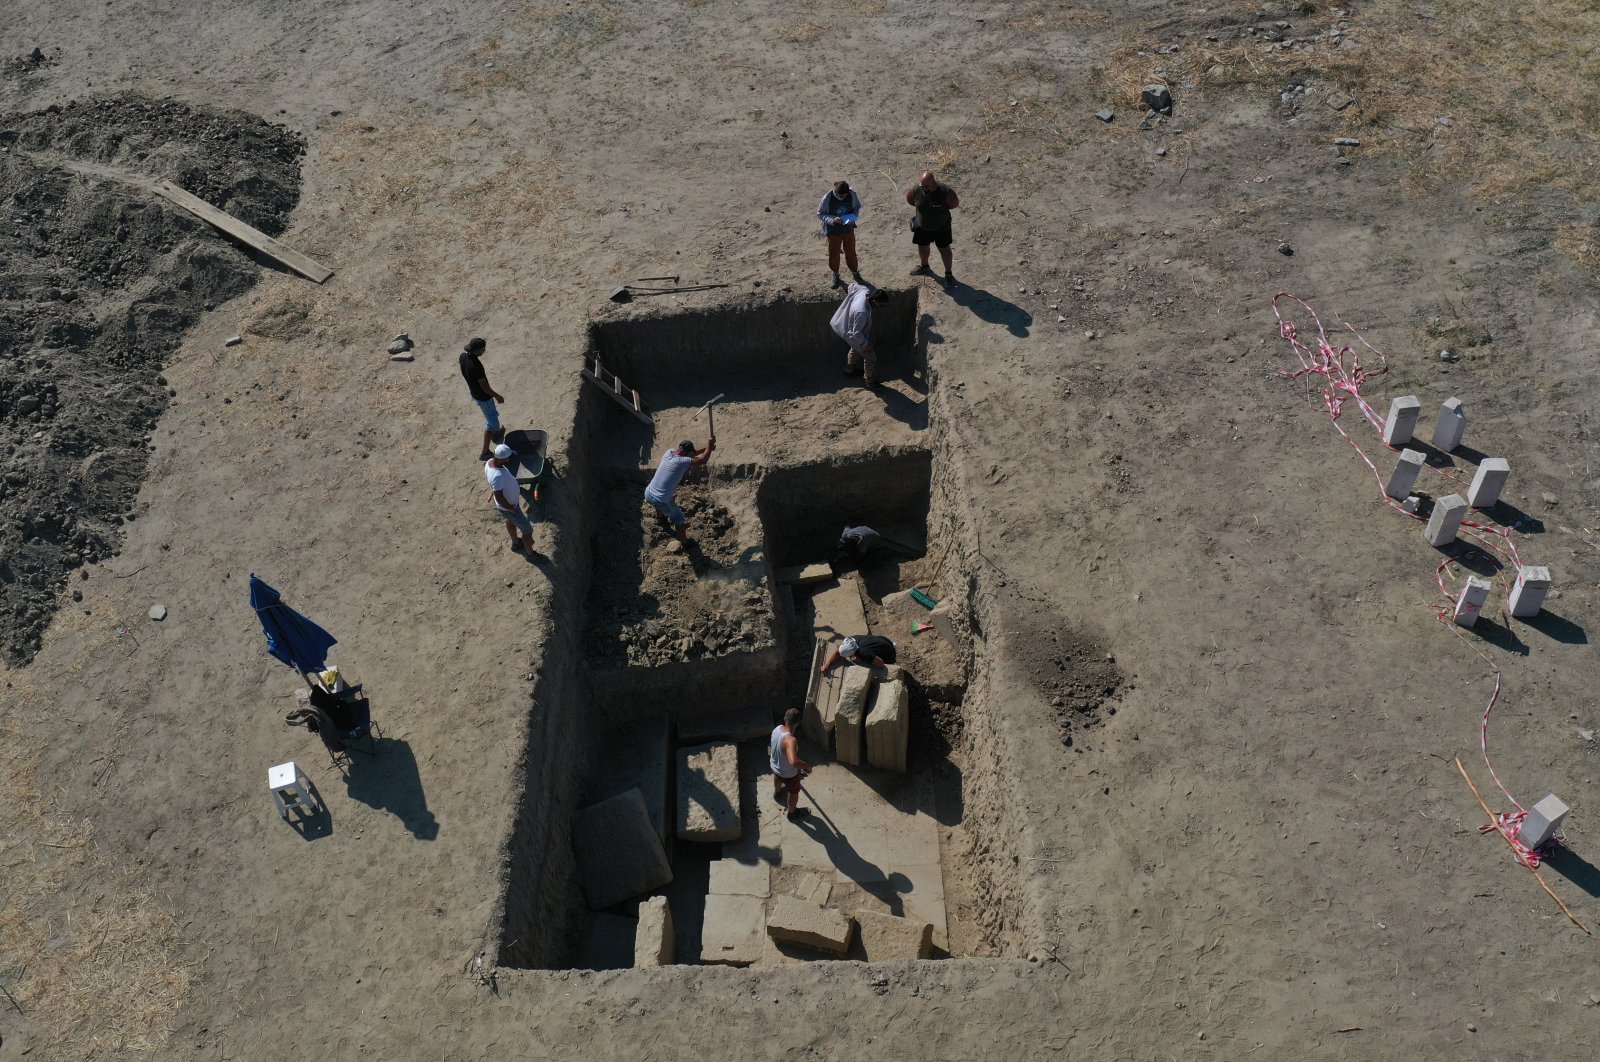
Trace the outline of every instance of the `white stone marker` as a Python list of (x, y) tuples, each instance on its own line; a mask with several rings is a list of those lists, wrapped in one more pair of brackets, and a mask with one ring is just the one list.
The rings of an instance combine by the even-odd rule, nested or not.
[(1551, 585), (1551, 578), (1548, 568), (1541, 566), (1523, 566), (1519, 568), (1517, 580), (1507, 598), (1511, 616), (1522, 618), (1536, 616), (1541, 610), (1543, 601)]
[(1551, 839), (1560, 828), (1569, 809), (1555, 794), (1549, 794), (1531, 808), (1517, 832), (1517, 839), (1529, 848), (1537, 849)]
[(1432, 439), (1434, 446), (1444, 452), (1451, 452), (1461, 444), (1466, 429), (1467, 421), (1460, 399), (1453, 396), (1442, 403)]
[(1385, 489), (1387, 495), (1396, 500), (1403, 501), (1410, 495), (1426, 459), (1424, 453), (1408, 449), (1404, 449)]
[(1387, 420), (1383, 430), (1383, 441), (1390, 447), (1402, 446), (1413, 438), (1421, 407), (1420, 401), (1414, 396), (1402, 396), (1394, 399), (1391, 404)]
[(1425, 538), (1436, 547), (1442, 547), (1450, 544), (1455, 540), (1461, 522), (1467, 511), (1467, 500), (1456, 493), (1437, 500), (1425, 529)]
[(1454, 622), (1464, 627), (1470, 627), (1474, 625), (1489, 594), (1491, 585), (1488, 581), (1474, 576), (1469, 576), (1466, 585), (1458, 598), (1454, 612)]
[(1486, 508), (1494, 505), (1498, 501), (1509, 474), (1509, 462), (1502, 458), (1488, 458), (1482, 462), (1475, 475), (1467, 495), (1469, 503), (1475, 508)]

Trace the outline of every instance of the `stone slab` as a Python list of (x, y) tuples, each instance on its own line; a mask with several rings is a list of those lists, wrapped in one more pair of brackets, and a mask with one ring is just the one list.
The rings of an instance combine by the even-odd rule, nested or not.
[(598, 913), (591, 915), (580, 946), (578, 968), (593, 970), (628, 969), (634, 964), (635, 952), (636, 923), (634, 919), (612, 914)]
[(869, 765), (902, 774), (906, 772), (910, 721), (909, 693), (908, 684), (901, 678), (878, 684), (873, 690), (866, 722), (866, 757)]
[(829, 905), (833, 884), (831, 873), (798, 866), (780, 867), (774, 875), (771, 888), (776, 895), (787, 895), (817, 906)]
[(680, 840), (698, 843), (724, 842), (737, 839), (741, 832), (737, 746), (730, 743), (713, 743), (679, 749), (678, 756), (676, 807), (676, 834)]
[(778, 721), (773, 718), (771, 710), (765, 706), (756, 705), (743, 708), (733, 709), (679, 719), (677, 723), (678, 740), (681, 745), (697, 745), (720, 741), (738, 742), (767, 738)]
[(796, 586), (811, 585), (834, 580), (836, 576), (831, 566), (825, 563), (820, 563), (802, 567), (787, 567), (779, 570), (780, 582)]
[(653, 827), (640, 789), (633, 788), (580, 810), (575, 816), (572, 835), (574, 849), (589, 907), (598, 910), (651, 891), (671, 881), (673, 876), (661, 839)]
[(802, 709), (801, 734), (826, 750), (829, 746), (838, 704), (839, 682), (821, 677), (820, 668), (835, 642), (820, 636), (815, 640), (808, 682), (808, 690)]
[(591, 786), (590, 801), (598, 801), (636, 787), (642, 793), (652, 824), (665, 845), (670, 843), (670, 779), (672, 767), (671, 745), (668, 725), (664, 720), (646, 721), (612, 732), (603, 745), (598, 762), (606, 764), (606, 769), (596, 773)]
[(750, 863), (727, 859), (720, 859), (710, 862), (709, 893), (724, 895), (741, 895), (767, 899), (771, 890), (771, 864), (761, 861)]
[[(802, 806), (811, 805), (813, 812), (807, 819), (791, 824), (779, 816), (773, 824), (782, 863), (774, 871), (773, 894), (783, 892), (791, 874), (803, 870), (824, 875), (833, 882), (828, 904), (853, 913), (863, 908), (933, 923), (935, 947), (948, 949), (947, 919), (940, 856), (940, 843), (931, 782), (926, 778), (822, 763), (807, 780)], [(859, 894), (864, 907), (847, 901), (852, 894)]]
[(745, 966), (755, 963), (761, 957), (765, 932), (765, 901), (758, 897), (710, 894), (706, 898), (701, 935), (701, 963)]
[(666, 897), (658, 896), (644, 901), (639, 907), (639, 916), (634, 937), (633, 966), (641, 968), (671, 965), (674, 961), (674, 929), (670, 910)]
[(870, 911), (857, 911), (855, 915), (863, 957), (868, 961), (877, 961), (932, 958), (933, 950), (933, 924), (919, 919), (911, 919)]
[(873, 689), (873, 675), (869, 668), (847, 665), (835, 670), (834, 677), (828, 680), (841, 684), (834, 719), (834, 747), (836, 759), (844, 763), (859, 766), (866, 762), (864, 736), (868, 701)]
[(766, 932), (776, 942), (802, 946), (839, 955), (848, 954), (856, 923), (852, 917), (834, 909), (817, 906), (789, 896), (779, 896), (774, 900), (766, 922)]
[(948, 949), (948, 926), (941, 868), (936, 865), (895, 865), (892, 873), (882, 880), (836, 880), (831, 898), (832, 905), (854, 914), (872, 911), (882, 914), (927, 922), (933, 926), (933, 943), (936, 948)]
[(837, 641), (847, 637), (869, 633), (861, 595), (859, 578), (852, 572), (840, 577), (836, 585), (823, 588), (813, 595), (813, 628), (816, 634)]
[(756, 780), (756, 813), (753, 819), (746, 820), (739, 839), (722, 844), (722, 859), (750, 865), (762, 863), (772, 867), (781, 861), (780, 842), (784, 808), (770, 799), (770, 794), (765, 798), (760, 797), (763, 785), (770, 786), (769, 779)]

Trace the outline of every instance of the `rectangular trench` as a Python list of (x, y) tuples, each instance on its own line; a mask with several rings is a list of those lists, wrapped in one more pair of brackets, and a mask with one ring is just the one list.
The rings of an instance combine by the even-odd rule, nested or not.
[[(630, 418), (591, 386), (584, 386), (546, 503), (548, 519), (556, 524), (554, 630), (535, 683), (517, 813), (505, 850), (497, 964), (539, 970), (576, 965), (588, 911), (571, 842), (574, 814), (598, 790), (611, 769), (600, 754), (625, 731), (653, 732), (688, 714), (745, 707), (803, 682), (810, 658), (800, 659), (794, 611), (772, 598), (773, 647), (648, 668), (594, 668), (583, 639), (595, 590), (598, 519), (604, 497), (618, 491), (642, 491), (645, 470), (613, 445), (617, 427)], [(778, 570), (826, 557), (838, 536), (840, 512), (899, 529), (920, 525), (927, 554), (945, 556), (936, 597), (954, 599), (980, 631), (978, 583), (969, 573), (962, 496), (943, 460), (951, 453), (943, 422), (935, 416), (925, 434), (929, 446), (873, 448), (867, 435), (861, 451), (846, 457), (762, 467), (716, 468), (713, 490), (746, 490), (759, 519), (760, 563), (768, 594), (781, 594)], [(710, 310), (678, 315), (650, 314), (592, 327), (591, 348), (648, 393), (654, 380), (683, 372), (757, 372), (772, 360), (814, 357), (834, 304), (833, 299), (742, 305), (722, 316)], [(1009, 837), (1007, 802), (984, 790), (1002, 767), (992, 745), (981, 671), (971, 674), (971, 654), (963, 660), (964, 714), (980, 716), (966, 723), (968, 770), (959, 801), (966, 816), (983, 816), (987, 837)], [(982, 890), (998, 910), (986, 930), (989, 953), (1016, 954), (1022, 946), (1022, 898), (1014, 887)], [(915, 292), (897, 293), (883, 342), (909, 365), (925, 365)], [(994, 841), (976, 862), (1011, 863), (1006, 844)]]

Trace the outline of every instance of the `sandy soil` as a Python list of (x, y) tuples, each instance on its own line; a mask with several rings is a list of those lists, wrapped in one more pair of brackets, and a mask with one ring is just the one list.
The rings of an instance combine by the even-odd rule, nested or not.
[[(1469, 195), (1470, 173), (1432, 170), (1433, 140), (1384, 155), (1331, 145), (1355, 118), (1282, 93), (1295, 82), (1325, 94), (1326, 39), (1277, 82), (1178, 81), (1175, 118), (1141, 130), (1135, 89), (1170, 64), (1172, 42), (1209, 56), (1207, 36), (1334, 19), (1293, 6), (869, 2), (163, 4), (11, 4), (0, 113), (131, 91), (257, 114), (306, 138), (300, 198), (282, 238), (338, 270), (323, 288), (277, 271), (196, 319), (162, 369), (170, 391), (121, 547), (96, 548), (29, 664), (4, 671), (0, 1059), (446, 1057), (1116, 1058), (1589, 1058), (1600, 996), (1594, 949), (1492, 835), (1452, 761), (1460, 755), (1496, 808), (1507, 807), (1482, 768), (1477, 727), (1498, 669), (1504, 689), (1489, 732), (1495, 769), (1524, 803), (1555, 791), (1572, 805), (1567, 852), (1540, 872), (1587, 926), (1600, 922), (1591, 636), (1600, 581), (1593, 272), (1564, 242), (1595, 224), (1594, 208), (1561, 181), (1492, 199)], [(735, 287), (682, 298), (687, 306), (828, 281), (811, 211), (829, 180), (846, 175), (863, 195), (863, 272), (898, 283), (914, 260), (898, 195), (930, 164), (959, 189), (956, 290), (925, 284), (923, 333), (970, 527), (981, 704), (968, 704), (962, 742), (987, 742), (1009, 769), (972, 818), (969, 854), (1016, 917), (986, 927), (1000, 957), (894, 966), (546, 973), (494, 969), (501, 859), (535, 683), (563, 601), (548, 566), (515, 558), (482, 498), (478, 426), (452, 359), (467, 335), (491, 337), (488, 367), (512, 425), (547, 427), (558, 459), (573, 417), (586, 325), (614, 285), (641, 274), (694, 273)], [(1558, 590), (1538, 623), (1506, 620), (1502, 572), (1481, 632), (1458, 637), (1435, 619), (1437, 553), (1390, 508), (1291, 366), (1267, 300), (1287, 286), (1393, 355), (1366, 391), (1381, 411), (1396, 394), (1465, 400), (1475, 452), (1508, 457), (1523, 559), (1552, 567)], [(384, 736), (378, 767), (334, 773), (309, 735), (283, 727), (296, 678), (266, 655), (245, 595), (254, 570), (339, 637), (333, 658), (367, 678)], [(309, 768), (333, 809), (333, 835), (307, 844), (276, 820), (262, 782), (266, 767), (292, 755)], [(1050, 681), (1065, 652), (1090, 652), (1119, 695), (1065, 747), (1059, 719), (1080, 692)], [(1340, 57), (1385, 55), (1352, 5)], [(389, 363), (383, 345), (400, 330), (418, 341), (415, 363)], [(535, 544), (559, 557), (565, 531), (558, 505)]]

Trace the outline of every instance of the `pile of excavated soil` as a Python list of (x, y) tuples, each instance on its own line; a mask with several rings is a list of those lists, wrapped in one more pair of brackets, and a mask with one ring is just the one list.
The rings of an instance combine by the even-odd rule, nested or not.
[(115, 554), (146, 466), (149, 433), (168, 400), (161, 364), (203, 312), (249, 288), (259, 271), (249, 256), (205, 224), (134, 185), (76, 173), (66, 163), (74, 162), (169, 179), (268, 233), (279, 232), (298, 199), (301, 140), (295, 133), (243, 112), (211, 112), (169, 100), (124, 96), (83, 100), (0, 121), (0, 488), (0, 649), (13, 664), (31, 659), (71, 571)]
[(1020, 630), (1013, 647), (1013, 657), (1036, 690), (1048, 701), (1063, 745), (1073, 747), (1075, 732), (1093, 728), (1108, 714), (1115, 714), (1115, 707), (1109, 704), (1124, 686), (1123, 676), (1108, 648), (1090, 636), (1049, 615), (1036, 611), (1026, 611), (1008, 618)]
[(774, 644), (769, 595), (760, 567), (741, 560), (757, 544), (740, 542), (736, 521), (702, 484), (684, 484), (674, 496), (687, 518), (691, 547), (685, 552), (673, 552), (670, 532), (638, 491), (613, 491), (598, 531), (595, 570), (591, 588), (586, 653), (596, 667), (654, 666), (757, 650)]

